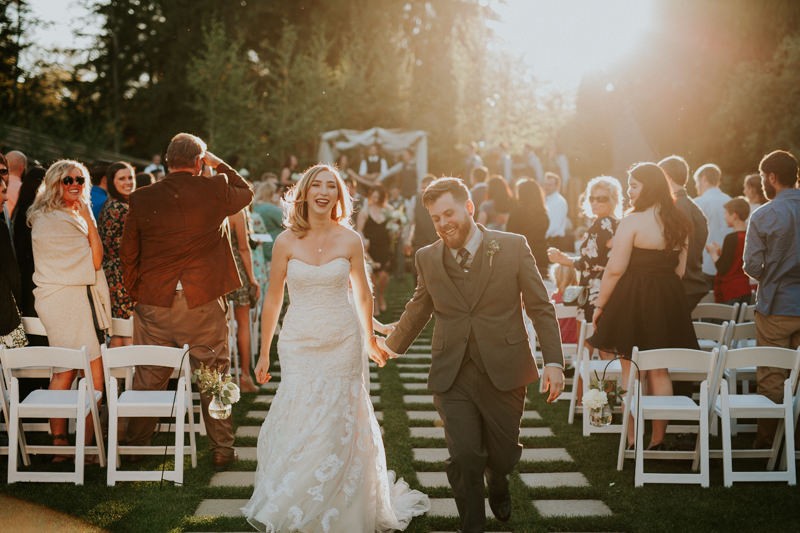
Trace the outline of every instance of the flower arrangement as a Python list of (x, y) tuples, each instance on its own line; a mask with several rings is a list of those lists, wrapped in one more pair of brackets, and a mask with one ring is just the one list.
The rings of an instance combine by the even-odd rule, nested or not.
[(387, 207), (385, 212), (387, 219), (386, 227), (393, 242), (396, 242), (408, 222), (403, 205), (397, 208)]
[(488, 244), (487, 249), (487, 255), (489, 259), (489, 265), (491, 269), (494, 255), (501, 250), (499, 243), (495, 240), (491, 240)]
[(616, 404), (617, 398), (621, 395), (625, 393), (615, 382), (605, 381), (605, 371), (604, 369), (602, 379), (595, 370), (594, 375), (591, 379), (588, 391), (583, 395), (582, 402), (583, 407), (589, 410), (590, 422), (593, 425), (598, 427), (610, 425), (613, 419), (612, 406)]
[(201, 394), (213, 396), (208, 408), (209, 414), (212, 418), (225, 419), (229, 417), (231, 412), (231, 406), (239, 401), (240, 397), (240, 388), (233, 382), (230, 374), (224, 374), (214, 368), (210, 368), (201, 363), (200, 368), (194, 370), (192, 374), (192, 382), (196, 384)]

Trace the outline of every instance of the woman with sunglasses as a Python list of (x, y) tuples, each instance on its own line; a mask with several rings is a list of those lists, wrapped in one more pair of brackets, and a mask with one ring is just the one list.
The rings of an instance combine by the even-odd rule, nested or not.
[[(128, 162), (115, 162), (108, 167), (106, 174), (109, 180), (107, 184), (109, 197), (103, 207), (98, 221), (98, 225), (104, 253), (102, 267), (108, 282), (111, 299), (112, 318), (129, 319), (133, 312), (134, 303), (124, 286), (119, 253), (123, 230), (129, 207), (128, 203), (130, 195), (136, 188), (134, 168)], [(113, 335), (109, 342), (109, 347), (123, 346), (132, 344), (132, 338)]]
[(592, 322), (597, 298), (599, 293), (601, 280), (608, 260), (613, 237), (622, 214), (622, 190), (618, 179), (608, 176), (598, 176), (589, 181), (583, 196), (582, 210), (584, 215), (593, 221), (579, 247), (580, 256), (574, 257), (569, 256), (556, 248), (548, 248), (548, 257), (551, 262), (574, 267), (580, 275), (579, 285), (588, 287), (588, 300), (580, 311), (588, 324)]
[[(32, 245), (35, 269), (33, 276), (35, 308), (47, 332), (49, 345), (76, 349), (86, 346), (91, 363), (92, 380), (95, 390), (103, 391), (103, 370), (99, 347), (105, 340), (104, 330), (109, 329), (111, 322), (109, 290), (102, 270), (103, 248), (89, 204), (88, 169), (78, 161), (60, 160), (50, 166), (28, 212), (28, 223), (31, 227)], [(49, 388), (53, 390), (68, 390), (77, 375), (75, 369), (59, 372), (55, 368)], [(67, 427), (65, 419), (50, 419), (54, 445), (67, 445)], [(92, 443), (93, 431), (92, 418), (88, 416), (86, 424), (86, 444)], [(56, 455), (53, 460), (59, 462), (69, 460), (70, 456)], [(87, 456), (87, 462), (96, 462), (97, 456)]]

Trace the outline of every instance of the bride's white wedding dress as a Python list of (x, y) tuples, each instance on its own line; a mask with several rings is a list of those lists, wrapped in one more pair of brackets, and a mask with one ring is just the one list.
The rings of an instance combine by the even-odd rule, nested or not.
[(242, 510), (249, 522), (260, 531), (369, 533), (405, 529), (412, 518), (429, 510), (429, 501), (426, 495), (410, 488), (402, 479), (395, 481), (393, 472), (387, 470), (383, 441), (364, 380), (364, 352), (361, 331), (354, 308), (348, 301), (349, 259), (338, 258), (318, 267), (295, 259), (288, 261), (287, 274), (290, 302), (278, 340), (281, 382), (259, 435), (257, 452), (258, 462), (253, 496)]

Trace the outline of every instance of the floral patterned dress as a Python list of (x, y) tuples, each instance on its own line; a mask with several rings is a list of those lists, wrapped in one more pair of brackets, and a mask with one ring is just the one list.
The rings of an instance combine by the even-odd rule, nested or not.
[(589, 228), (579, 248), (580, 256), (575, 260), (574, 265), (580, 276), (580, 285), (588, 287), (589, 295), (586, 305), (581, 308), (583, 312), (583, 318), (588, 322), (592, 321), (595, 303), (599, 293), (601, 281), (608, 260), (610, 249), (609, 243), (613, 237), (618, 225), (618, 221), (611, 217), (603, 217), (596, 220)]
[(130, 207), (126, 202), (110, 197), (103, 207), (98, 223), (98, 227), (104, 249), (102, 266), (108, 283), (111, 300), (112, 318), (128, 319), (132, 315), (135, 303), (130, 296), (124, 286), (119, 252), (124, 225)]

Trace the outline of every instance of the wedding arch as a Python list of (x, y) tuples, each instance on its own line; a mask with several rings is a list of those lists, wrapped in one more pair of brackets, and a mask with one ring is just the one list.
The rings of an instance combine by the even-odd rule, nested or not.
[[(364, 148), (377, 143), (385, 154), (397, 155), (405, 149), (410, 149), (414, 152), (417, 172), (419, 180), (428, 173), (428, 150), (427, 133), (421, 130), (407, 131), (375, 127), (367, 130), (356, 130), (342, 129), (325, 132), (321, 136), (318, 158), (321, 162), (334, 163), (340, 153), (356, 148)], [(392, 166), (387, 173), (392, 174)]]

